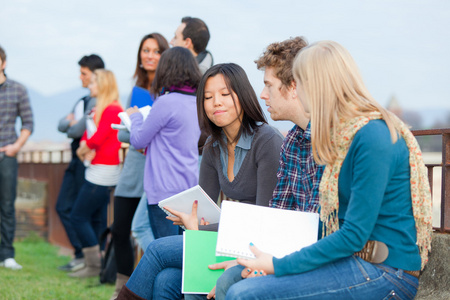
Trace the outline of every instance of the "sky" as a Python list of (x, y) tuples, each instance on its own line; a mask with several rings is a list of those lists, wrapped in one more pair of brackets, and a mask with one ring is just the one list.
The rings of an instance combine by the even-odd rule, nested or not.
[[(138, 47), (141, 37), (151, 32), (160, 32), (170, 41), (183, 16), (190, 16), (202, 18), (209, 27), (211, 38), (207, 49), (213, 54), (215, 63), (232, 62), (239, 64), (245, 69), (258, 96), (263, 88), (263, 73), (256, 69), (254, 62), (262, 53), (268, 44), (296, 36), (304, 36), (310, 43), (321, 40), (335, 40), (348, 49), (357, 62), (369, 91), (384, 106), (394, 94), (402, 106), (411, 109), (435, 109), (450, 110), (450, 55), (450, 1), (383, 0), (373, 1), (351, 0), (330, 1), (320, 0), (298, 1), (238, 0), (216, 1), (207, 0), (175, 1), (131, 0), (127, 1), (105, 0), (58, 1), (54, 0), (2, 0), (0, 7), (0, 43), (8, 54), (7, 75), (48, 98), (80, 87), (78, 60), (85, 54), (98, 53), (104, 60), (107, 68), (116, 74), (122, 99), (127, 97), (133, 85), (132, 76), (134, 72)], [(62, 99), (58, 104), (68, 111), (77, 99)]]

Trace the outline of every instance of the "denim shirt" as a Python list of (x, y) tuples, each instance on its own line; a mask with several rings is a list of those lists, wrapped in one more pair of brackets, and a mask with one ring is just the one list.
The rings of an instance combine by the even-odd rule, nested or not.
[[(233, 169), (234, 176), (236, 176), (244, 160), (246, 155), (251, 148), (252, 143), (254, 135), (249, 135), (242, 133), (237, 144), (235, 148), (235, 159)], [(227, 169), (228, 163), (228, 155), (227, 150), (220, 146), (217, 141), (213, 143), (213, 147), (219, 146), (220, 154), (220, 158), (222, 166), (222, 170), (225, 177), (228, 179)], [(222, 132), (222, 137), (226, 144), (226, 136)]]

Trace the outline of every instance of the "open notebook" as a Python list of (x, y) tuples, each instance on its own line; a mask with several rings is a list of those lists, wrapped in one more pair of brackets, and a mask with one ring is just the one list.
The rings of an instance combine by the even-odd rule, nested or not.
[(211, 224), (218, 223), (220, 218), (220, 214), (221, 210), (216, 204), (206, 193), (199, 185), (193, 187), (180, 193), (163, 200), (158, 203), (159, 207), (165, 211), (170, 217), (172, 215), (163, 207), (167, 207), (174, 210), (185, 213), (190, 214), (192, 210), (193, 201), (198, 200), (198, 206), (197, 213), (199, 224), (202, 217), (203, 219)]
[[(131, 120), (127, 113), (125, 112), (120, 112), (118, 115), (124, 125), (128, 131), (131, 131)], [(145, 121), (149, 114), (152, 106), (148, 105), (140, 108), (139, 107), (139, 111), (143, 116), (143, 120)], [(111, 127), (113, 128), (116, 129), (125, 129), (124, 127), (119, 124), (113, 124), (111, 125), (116, 125)]]
[(246, 258), (250, 259), (255, 257), (248, 247), (251, 242), (260, 250), (273, 255), (278, 258), (299, 250), (316, 242), (318, 233), (319, 214), (313, 213), (278, 209), (227, 201), (222, 201), (221, 214), (218, 233), (218, 239), (216, 247), (216, 255)]

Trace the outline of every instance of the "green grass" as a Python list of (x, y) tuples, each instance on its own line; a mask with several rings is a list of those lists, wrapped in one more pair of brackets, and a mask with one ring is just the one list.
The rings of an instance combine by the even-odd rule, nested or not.
[(44, 241), (35, 235), (32, 235), (22, 241), (14, 243), (16, 251), (16, 261), (23, 266), (23, 269), (15, 271), (0, 267), (0, 299), (4, 300), (27, 299), (109, 299), (114, 290), (114, 285), (100, 285), (98, 277), (82, 279), (68, 277), (66, 272), (60, 271), (56, 268), (69, 262), (71, 258), (66, 256), (57, 256), (58, 248)]

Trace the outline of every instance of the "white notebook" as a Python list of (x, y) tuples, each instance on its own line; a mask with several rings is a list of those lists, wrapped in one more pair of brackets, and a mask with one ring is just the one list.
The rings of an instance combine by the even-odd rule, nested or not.
[[(126, 127), (129, 130), (127, 131), (131, 131), (131, 120), (127, 113), (125, 112), (120, 112), (118, 115), (122, 122)], [(140, 108), (139, 109), (140, 112), (143, 116), (143, 120), (145, 121), (149, 114), (151, 109), (151, 106), (148, 105)], [(114, 129), (122, 129), (115, 126)]]
[(164, 207), (168, 207), (177, 211), (186, 213), (190, 214), (192, 210), (193, 201), (198, 200), (198, 206), (197, 213), (199, 224), (202, 217), (203, 219), (211, 224), (218, 223), (220, 218), (221, 210), (216, 204), (199, 185), (193, 187), (180, 193), (163, 200), (158, 203), (159, 207), (165, 211), (167, 215), (172, 216)]
[(227, 256), (251, 259), (255, 257), (248, 247), (251, 242), (260, 250), (279, 258), (299, 250), (316, 242), (318, 234), (319, 214), (313, 213), (279, 209), (259, 206), (229, 201), (223, 201), (221, 208), (221, 215), (218, 232), (218, 238), (216, 248), (216, 256)]

